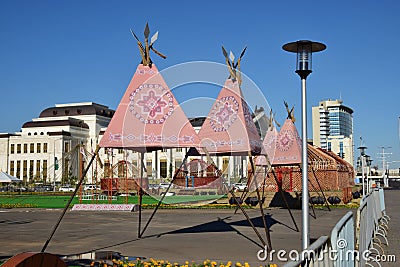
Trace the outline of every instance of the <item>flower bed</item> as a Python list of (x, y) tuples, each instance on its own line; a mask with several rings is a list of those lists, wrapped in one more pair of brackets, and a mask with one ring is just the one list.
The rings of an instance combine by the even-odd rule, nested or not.
[[(171, 263), (169, 261), (159, 260), (150, 259), (149, 261), (145, 261), (138, 259), (135, 261), (131, 261), (127, 258), (118, 260), (114, 259), (111, 263), (101, 261), (97, 262), (92, 262), (91, 266), (100, 267), (251, 267), (246, 261), (244, 264), (237, 262), (234, 266), (230, 260), (226, 263), (218, 263), (214, 261), (206, 260), (203, 263), (199, 264), (192, 262), (190, 263), (186, 260), (185, 264)], [(264, 267), (277, 267), (277, 264), (268, 264)], [(73, 267), (72, 265), (68, 267)], [(262, 267), (264, 266), (259, 266)]]

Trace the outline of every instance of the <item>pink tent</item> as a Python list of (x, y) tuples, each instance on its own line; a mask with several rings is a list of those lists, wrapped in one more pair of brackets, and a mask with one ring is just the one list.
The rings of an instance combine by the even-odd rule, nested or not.
[(281, 128), (276, 141), (276, 148), (275, 155), (272, 159), (271, 163), (273, 166), (278, 165), (286, 165), (301, 164), (301, 140), (294, 124), (291, 119), (286, 119), (284, 124)]
[(261, 151), (262, 143), (253, 120), (248, 106), (244, 99), (240, 88), (238, 82), (227, 79), (200, 130), (198, 134), (200, 139), (200, 146), (206, 148), (210, 154), (219, 154), (224, 153), (232, 155), (237, 154), (246, 154), (250, 152), (253, 154), (259, 154)]
[(266, 158), (264, 157), (266, 156), (258, 156), (255, 161), (256, 166), (266, 166), (271, 165), (273, 161), (275, 156), (276, 146), (276, 142), (278, 135), (278, 133), (275, 127), (269, 127), (268, 131), (267, 132), (262, 145), (263, 145), (262, 150), (262, 154), (267, 155), (268, 159), (270, 162), (268, 163)]
[(140, 64), (137, 69), (104, 135), (99, 144), (102, 147), (127, 148), (139, 151), (149, 151), (162, 148), (187, 147), (194, 147), (199, 145), (199, 140), (196, 133), (185, 114), (154, 64), (151, 67)]

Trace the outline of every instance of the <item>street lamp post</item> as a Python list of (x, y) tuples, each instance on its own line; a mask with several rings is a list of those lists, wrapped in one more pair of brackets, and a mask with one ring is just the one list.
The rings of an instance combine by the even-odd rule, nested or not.
[[(368, 178), (367, 179), (368, 173), (366, 176), (365, 173), (366, 158), (365, 150), (368, 148), (362, 145), (362, 137), (361, 139), (361, 143), (360, 147), (357, 148), (360, 149), (360, 158), (362, 178), (362, 195), (365, 196), (366, 190), (366, 188), (370, 188), (368, 186)], [(365, 184), (366, 182), (367, 184)]]
[(387, 156), (393, 154), (391, 153), (385, 152), (385, 149), (389, 149), (393, 147), (385, 147), (383, 146), (379, 148), (383, 149), (382, 150), (382, 152), (377, 154), (380, 154), (382, 159), (382, 170), (384, 183), (384, 187), (388, 187), (388, 177), (389, 173), (388, 166), (386, 166), (386, 160)]
[(306, 77), (312, 72), (311, 68), (312, 62), (312, 53), (322, 51), (326, 49), (326, 45), (321, 43), (304, 40), (293, 42), (283, 45), (283, 50), (297, 54), (296, 69), (296, 73), (301, 77), (302, 91), (302, 246), (305, 250), (309, 245), (309, 205), (308, 182), (308, 169), (307, 146), (307, 116), (306, 93)]

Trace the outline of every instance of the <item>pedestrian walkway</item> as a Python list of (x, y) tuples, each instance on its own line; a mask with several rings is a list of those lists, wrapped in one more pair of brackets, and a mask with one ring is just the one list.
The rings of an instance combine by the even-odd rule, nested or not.
[(389, 245), (386, 249), (386, 256), (390, 256), (395, 255), (395, 261), (392, 261), (393, 257), (389, 259), (391, 261), (381, 261), (382, 267), (394, 267), (400, 265), (400, 252), (399, 254), (400, 246), (400, 190), (385, 190), (385, 197), (386, 213), (390, 216), (391, 220), (390, 219), (389, 224), (388, 239)]

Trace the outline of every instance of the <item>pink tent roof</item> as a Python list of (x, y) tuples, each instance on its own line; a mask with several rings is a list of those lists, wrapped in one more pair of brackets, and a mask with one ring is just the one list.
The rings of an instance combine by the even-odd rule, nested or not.
[(127, 148), (135, 150), (151, 150), (163, 148), (182, 147), (194, 147), (199, 145), (199, 140), (195, 131), (156, 67), (153, 63), (151, 68), (140, 64), (137, 69), (104, 135), (99, 144), (102, 147)]
[(277, 137), (276, 146), (275, 156), (274, 156), (272, 161), (272, 165), (286, 165), (301, 164), (301, 140), (294, 124), (291, 119), (286, 119), (285, 123), (281, 128)]
[(253, 154), (259, 154), (261, 151), (261, 140), (254, 123), (248, 106), (244, 99), (240, 88), (236, 80), (234, 83), (230, 78), (225, 83), (211, 109), (198, 134), (200, 139), (201, 147), (205, 147), (210, 154), (224, 153), (229, 154), (242, 154), (250, 152)]
[(256, 158), (255, 163), (256, 165), (263, 166), (269, 166), (267, 165), (272, 164), (275, 156), (276, 146), (276, 141), (278, 136), (278, 132), (275, 127), (269, 127), (266, 134), (262, 146), (263, 144), (262, 150), (262, 154), (267, 155), (269, 162), (269, 164), (268, 163), (265, 157), (266, 156), (260, 156)]

